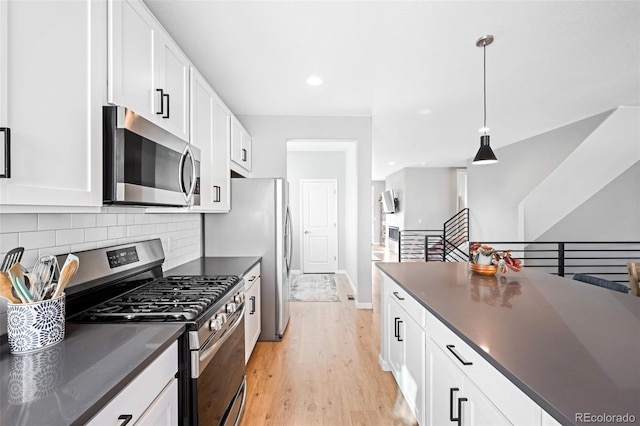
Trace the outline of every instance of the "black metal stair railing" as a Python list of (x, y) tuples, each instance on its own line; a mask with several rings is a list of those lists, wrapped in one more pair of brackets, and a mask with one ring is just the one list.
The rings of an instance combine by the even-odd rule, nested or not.
[(468, 253), (460, 247), (468, 247), (469, 239), (469, 208), (464, 208), (457, 213), (444, 223), (443, 230), (443, 256), (442, 261), (454, 261), (456, 262), (468, 260)]
[(400, 230), (398, 242), (398, 262), (411, 261), (440, 260), (442, 257), (442, 230)]
[(599, 277), (607, 280), (625, 284), (629, 282), (627, 263), (640, 261), (640, 241), (612, 241), (566, 242), (541, 242), (501, 241), (497, 242), (487, 241), (481, 242), (501, 251), (508, 249), (512, 250), (512, 256), (521, 259), (526, 268), (536, 268), (555, 275), (571, 278), (575, 273), (582, 273)]

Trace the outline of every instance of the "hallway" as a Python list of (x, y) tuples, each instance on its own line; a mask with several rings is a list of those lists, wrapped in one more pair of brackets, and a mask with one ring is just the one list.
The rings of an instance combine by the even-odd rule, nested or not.
[(346, 295), (352, 291), (344, 275), (335, 275), (342, 302), (292, 302), (290, 322), (282, 342), (258, 342), (247, 367), (247, 402), (241, 426), (266, 425), (329, 425), (333, 426), (350, 425), (401, 425), (406, 424), (393, 413), (397, 387), (391, 373), (382, 371), (378, 363), (380, 340), (380, 273), (372, 261), (373, 289), (373, 310), (358, 310)]

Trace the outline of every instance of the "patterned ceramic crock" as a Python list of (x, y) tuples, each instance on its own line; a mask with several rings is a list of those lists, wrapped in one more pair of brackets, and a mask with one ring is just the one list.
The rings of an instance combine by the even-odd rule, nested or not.
[(15, 304), (7, 303), (7, 316), (8, 322), (7, 326), (8, 342), (11, 353), (27, 353), (37, 351), (60, 342), (64, 339), (65, 331), (65, 293), (58, 297), (38, 302)]

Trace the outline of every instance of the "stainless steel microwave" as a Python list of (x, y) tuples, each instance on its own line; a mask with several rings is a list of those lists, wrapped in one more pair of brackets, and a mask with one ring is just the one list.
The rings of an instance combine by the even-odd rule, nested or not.
[(200, 205), (200, 152), (198, 148), (173, 135), (127, 108), (116, 106), (103, 106), (103, 200), (105, 204), (184, 206)]

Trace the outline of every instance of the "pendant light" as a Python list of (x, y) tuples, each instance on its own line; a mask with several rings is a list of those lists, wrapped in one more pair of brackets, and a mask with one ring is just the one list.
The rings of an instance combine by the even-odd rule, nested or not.
[(476, 47), (483, 47), (483, 98), (484, 116), (483, 127), (479, 130), (483, 133), (480, 139), (480, 147), (472, 163), (473, 164), (490, 164), (498, 162), (498, 161), (493, 151), (490, 146), (490, 138), (487, 133), (489, 130), (486, 123), (486, 46), (490, 45), (494, 40), (493, 35), (486, 35), (479, 38), (476, 42)]

